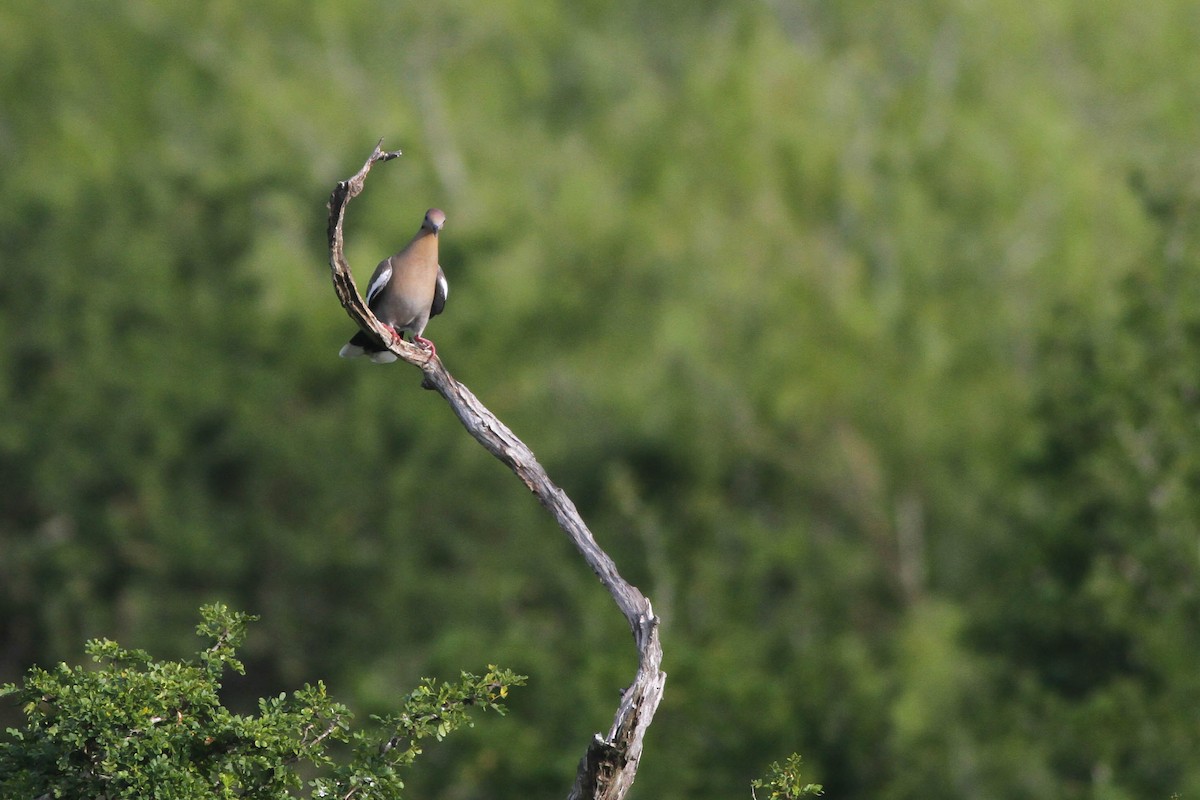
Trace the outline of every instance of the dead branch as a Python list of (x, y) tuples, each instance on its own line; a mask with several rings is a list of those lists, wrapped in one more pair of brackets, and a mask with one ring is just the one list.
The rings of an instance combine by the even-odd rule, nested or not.
[(660, 668), (662, 652), (658, 634), (658, 621), (646, 596), (620, 576), (613, 561), (595, 540), (568, 495), (552, 482), (529, 448), (443, 367), (440, 358), (413, 344), (395, 340), (388, 329), (370, 312), (358, 291), (343, 253), (344, 219), (347, 203), (361, 192), (372, 165), (401, 156), (399, 151), (381, 151), (382, 140), (356, 175), (336, 185), (329, 202), (329, 252), (334, 288), (342, 305), (353, 320), (397, 356), (423, 370), (423, 385), (440, 393), (468, 432), (487, 450), (517, 475), (555, 519), (612, 597), (631, 628), (639, 656), (639, 666), (633, 683), (623, 691), (609, 735), (595, 734), (582, 759), (568, 800), (621, 800), (632, 786), (641, 757), (644, 737), (662, 697), (666, 675)]

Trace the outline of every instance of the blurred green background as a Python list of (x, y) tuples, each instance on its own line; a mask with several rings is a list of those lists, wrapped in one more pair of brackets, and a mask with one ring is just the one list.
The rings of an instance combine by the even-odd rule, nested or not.
[(322, 678), (361, 714), (393, 707), (418, 678), (498, 663), (532, 676), (501, 718), (433, 749), (411, 780), (414, 798), (563, 797), (591, 733), (606, 729), (635, 664), (631, 637), (609, 598), (524, 487), (472, 441), (413, 369), (337, 359), (353, 327), (330, 290), (324, 205), (335, 182), (356, 172), (379, 137), (406, 156), (376, 169), (348, 213), (348, 254), (360, 280), (411, 237), (429, 205), (447, 210), (441, 260), (453, 288), (446, 313), (428, 327), (448, 368), (527, 441), (662, 617), (668, 691), (649, 734), (635, 798), (743, 798), (769, 762), (798, 750), (832, 799), (1200, 797), (1200, 5), (1191, 0), (678, 1), (447, 0), (443, 3), (12, 0), (0, 9), (0, 680), (16, 680), (30, 663), (80, 662), (84, 638), (104, 635), (173, 659), (194, 652), (197, 606), (218, 599), (261, 616), (231, 695), (244, 700)]

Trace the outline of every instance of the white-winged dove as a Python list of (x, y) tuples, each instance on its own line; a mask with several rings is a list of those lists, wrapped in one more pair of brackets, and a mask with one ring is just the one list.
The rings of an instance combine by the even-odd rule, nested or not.
[[(414, 342), (436, 353), (433, 343), (421, 335), (430, 318), (443, 310), (448, 293), (448, 284), (438, 261), (438, 234), (445, 222), (445, 213), (435, 208), (427, 211), (421, 228), (407, 246), (397, 254), (380, 262), (371, 278), (366, 298), (368, 306), (380, 321), (390, 326), (401, 340), (405, 331), (412, 334)], [(397, 359), (396, 355), (381, 347), (365, 331), (359, 331), (339, 352), (340, 357), (351, 358), (366, 354), (374, 363), (390, 363)]]

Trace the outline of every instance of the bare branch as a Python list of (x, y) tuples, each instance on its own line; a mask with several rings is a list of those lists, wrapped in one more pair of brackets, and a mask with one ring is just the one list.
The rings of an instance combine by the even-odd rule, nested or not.
[(644, 736), (662, 697), (666, 675), (660, 668), (662, 652), (658, 634), (658, 621), (646, 596), (621, 577), (613, 561), (595, 540), (570, 498), (552, 482), (529, 448), (443, 367), (440, 358), (409, 342), (397, 341), (370, 311), (358, 291), (344, 256), (343, 224), (347, 203), (361, 192), (372, 165), (400, 156), (400, 151), (383, 152), (379, 143), (358, 174), (336, 185), (329, 202), (329, 246), (333, 285), (340, 301), (352, 319), (398, 357), (420, 368), (424, 374), (423, 386), (440, 392), (467, 431), (487, 450), (517, 475), (555, 519), (613, 598), (630, 627), (639, 655), (639, 666), (633, 683), (624, 691), (608, 736), (595, 735), (581, 761), (569, 800), (621, 800), (632, 786), (640, 760)]

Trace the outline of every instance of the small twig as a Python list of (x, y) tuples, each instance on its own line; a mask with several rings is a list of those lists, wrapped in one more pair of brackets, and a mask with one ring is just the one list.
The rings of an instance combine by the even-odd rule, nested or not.
[(488, 451), (515, 473), (552, 515), (613, 598), (631, 628), (639, 654), (639, 666), (633, 683), (624, 691), (608, 736), (596, 735), (581, 760), (569, 800), (621, 800), (633, 783), (640, 760), (644, 736), (662, 697), (666, 675), (660, 668), (662, 652), (658, 634), (658, 621), (646, 596), (619, 575), (614, 562), (595, 540), (567, 494), (552, 482), (530, 449), (444, 368), (439, 358), (410, 343), (396, 340), (363, 302), (344, 257), (343, 226), (346, 204), (361, 192), (372, 165), (400, 156), (399, 151), (382, 152), (380, 142), (357, 175), (336, 185), (329, 202), (329, 249), (334, 288), (345, 310), (356, 323), (398, 357), (420, 368), (424, 374), (423, 386), (439, 391), (468, 432)]
[[(305, 746), (312, 748), (319, 744), (336, 730), (338, 726), (337, 720), (331, 720), (322, 733), (310, 742), (301, 741), (301, 746)], [(306, 736), (316, 726), (311, 724), (305, 728), (303, 734)]]

